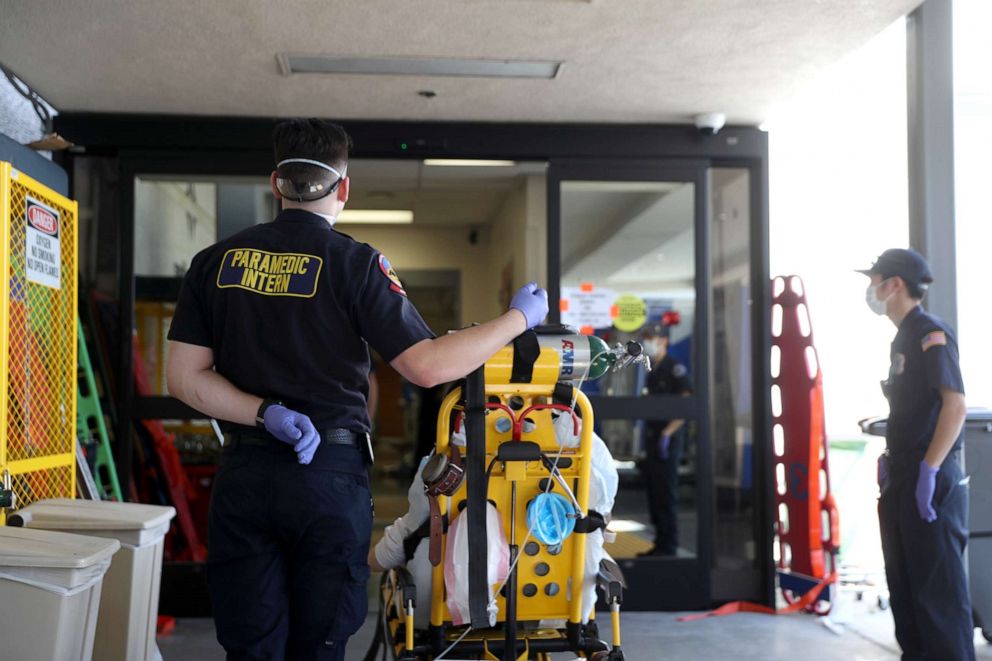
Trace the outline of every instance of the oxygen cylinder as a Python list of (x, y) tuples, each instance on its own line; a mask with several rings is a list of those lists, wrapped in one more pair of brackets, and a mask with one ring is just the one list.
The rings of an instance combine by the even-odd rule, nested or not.
[(538, 335), (539, 344), (542, 348), (551, 348), (558, 352), (560, 358), (559, 379), (563, 381), (592, 380), (600, 378), (616, 363), (617, 357), (602, 339), (594, 335), (567, 334), (565, 335)]

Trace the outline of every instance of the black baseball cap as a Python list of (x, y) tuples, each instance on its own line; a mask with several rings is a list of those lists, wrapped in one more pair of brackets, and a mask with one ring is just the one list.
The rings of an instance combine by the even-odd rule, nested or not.
[(928, 264), (924, 257), (914, 250), (910, 249), (889, 249), (882, 253), (869, 269), (857, 271), (868, 276), (877, 274), (886, 279), (895, 276), (901, 277), (909, 286), (925, 291), (928, 285), (934, 281)]
[(643, 337), (655, 337), (670, 338), (670, 326), (664, 324), (660, 321), (653, 321), (644, 326), (641, 333)]

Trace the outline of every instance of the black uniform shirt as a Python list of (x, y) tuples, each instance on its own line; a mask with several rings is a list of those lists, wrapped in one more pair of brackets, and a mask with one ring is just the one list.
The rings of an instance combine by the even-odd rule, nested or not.
[(387, 363), (418, 341), (435, 337), (405, 293), (387, 259), (376, 250), (332, 229), (324, 218), (300, 209), (283, 210), (274, 222), (251, 227), (196, 254), (186, 275), (168, 336), (170, 340), (210, 347), (213, 351), (216, 371), (247, 393), (281, 400), (288, 408), (307, 414), (318, 429), (341, 428), (366, 433), (370, 428), (366, 405), (370, 364), (368, 341)]
[[(650, 394), (661, 395), (683, 395), (692, 391), (692, 386), (687, 367), (667, 354), (653, 366), (647, 377), (647, 389)], [(652, 421), (648, 423), (649, 429), (656, 433), (660, 433), (668, 423), (668, 421)]]
[[(891, 346), (889, 377), (882, 385), (890, 406), (886, 437), (887, 447), (895, 459), (915, 464), (923, 457), (933, 437), (942, 403), (940, 389), (944, 388), (964, 394), (964, 389), (959, 364), (958, 349), (955, 336), (944, 323), (917, 306), (901, 322)], [(963, 434), (956, 440), (954, 450), (961, 449)]]

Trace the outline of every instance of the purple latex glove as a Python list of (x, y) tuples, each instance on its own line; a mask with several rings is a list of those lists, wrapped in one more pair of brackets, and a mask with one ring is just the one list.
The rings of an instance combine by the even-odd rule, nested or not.
[(662, 434), (658, 441), (658, 455), (660, 459), (665, 460), (669, 459), (669, 451), (671, 440), (671, 436), (667, 434)]
[(265, 410), (263, 418), (266, 430), (280, 441), (292, 445), (301, 464), (309, 464), (321, 440), (320, 436), (308, 416), (289, 409), (281, 405), (272, 405)]
[(520, 288), (513, 297), (508, 308), (519, 310), (525, 317), (528, 329), (538, 325), (548, 315), (548, 296), (546, 290), (538, 287), (536, 282), (532, 281)]
[(921, 518), (927, 522), (932, 522), (937, 519), (937, 515), (932, 506), (932, 501), (935, 489), (936, 476), (940, 468), (934, 468), (922, 460), (919, 467), (919, 473), (915, 491), (915, 496), (918, 512)]
[(877, 483), (880, 488), (888, 481), (889, 471), (889, 458), (887, 454), (883, 453), (879, 455), (877, 462)]

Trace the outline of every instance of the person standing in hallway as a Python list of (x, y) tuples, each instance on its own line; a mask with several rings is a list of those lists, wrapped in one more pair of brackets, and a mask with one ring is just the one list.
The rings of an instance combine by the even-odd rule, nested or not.
[[(678, 468), (684, 452), (684, 419), (646, 421), (645, 426), (645, 456), (642, 464), (650, 516), (655, 532), (654, 546), (640, 556), (676, 556), (678, 548), (678, 503), (679, 499)], [(646, 393), (653, 395), (672, 395), (687, 396), (691, 394), (692, 386), (687, 367), (669, 354), (670, 327), (661, 322), (650, 324), (643, 334), (643, 349), (651, 359), (651, 370), (647, 376)]]
[(367, 468), (372, 460), (368, 400), (370, 344), (401, 376), (426, 387), (464, 377), (524, 331), (540, 323), (548, 312), (547, 293), (532, 282), (519, 290), (502, 316), (455, 334), (435, 337), (406, 295), (399, 278), (384, 254), (337, 231), (334, 226), (349, 197), (350, 179), (346, 176), (351, 140), (340, 126), (317, 119), (281, 121), (273, 131), (275, 166), (269, 182), (283, 209), (273, 222), (255, 225), (198, 253), (186, 275), (170, 329), (167, 377), (170, 393), (202, 413), (222, 421), (226, 442), (210, 505), (208, 583), (218, 638), (231, 660), (342, 661), (348, 640), (366, 619), (372, 509)]
[(939, 661), (969, 661), (975, 659), (973, 624), (964, 559), (967, 538), (968, 487), (961, 464), (966, 406), (955, 334), (944, 322), (924, 311), (920, 303), (933, 279), (928, 264), (920, 254), (910, 249), (891, 249), (884, 252), (870, 268), (859, 272), (871, 277), (865, 300), (874, 313), (886, 316), (898, 329), (891, 346), (889, 377), (881, 384), (890, 406), (886, 436), (886, 450), (880, 458), (878, 474), (880, 493), (878, 508), (884, 560), (896, 635), (905, 659)]

